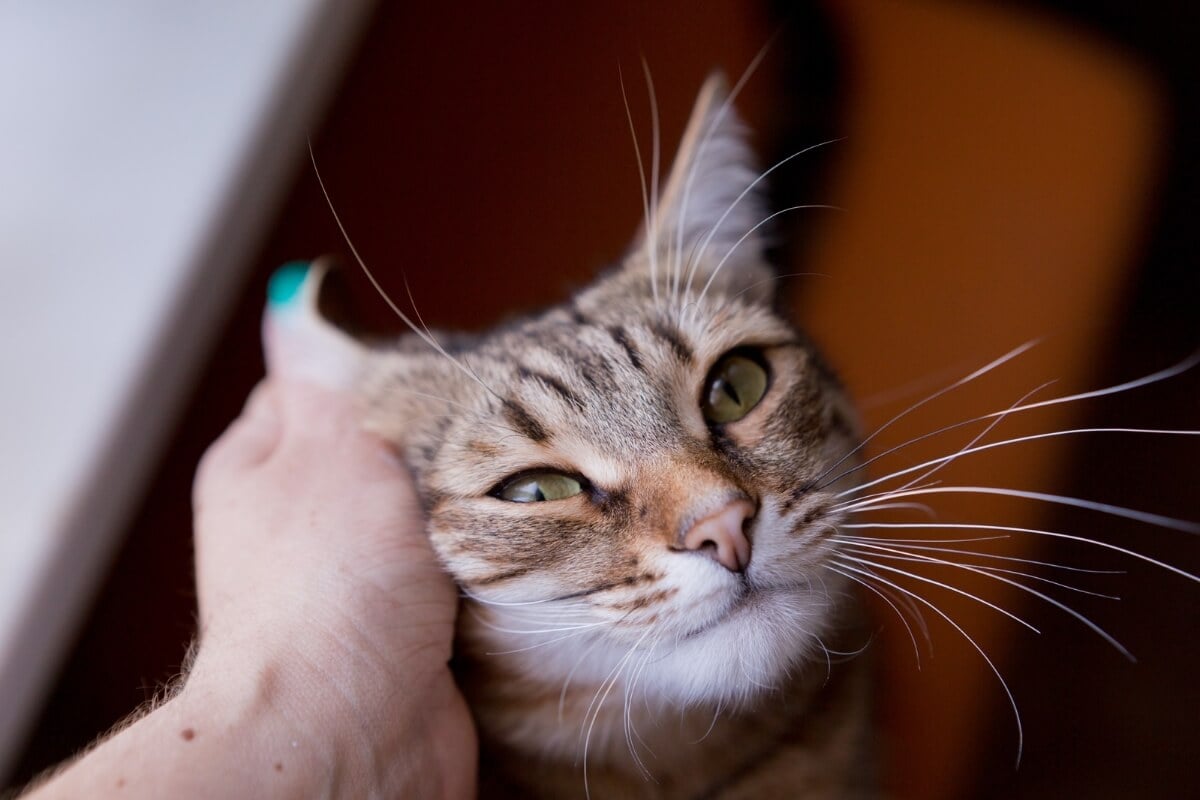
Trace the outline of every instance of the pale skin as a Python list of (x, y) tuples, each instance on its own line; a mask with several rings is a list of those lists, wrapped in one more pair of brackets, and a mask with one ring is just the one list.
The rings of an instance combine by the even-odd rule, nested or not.
[(349, 397), (305, 383), (273, 378), (258, 387), (245, 410), (203, 458), (194, 487), (196, 568), (201, 633), (197, 658), (181, 691), (151, 712), (118, 731), (27, 796), (40, 799), (83, 796), (162, 797), (368, 797), (457, 798), (474, 797), (477, 745), (472, 720), (448, 668), (457, 603), (455, 588), (440, 567), (426, 539), (412, 479), (383, 443), (363, 432)]

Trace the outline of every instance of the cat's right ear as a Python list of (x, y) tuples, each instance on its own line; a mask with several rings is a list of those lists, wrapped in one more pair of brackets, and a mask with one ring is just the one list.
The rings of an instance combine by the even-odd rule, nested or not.
[(281, 267), (272, 277), (268, 286), (268, 302), (263, 321), (262, 335), (268, 375), (304, 381), (338, 391), (351, 391), (360, 375), (367, 348), (335, 324), (329, 313), (331, 266), (326, 260), (311, 262), (294, 262)]

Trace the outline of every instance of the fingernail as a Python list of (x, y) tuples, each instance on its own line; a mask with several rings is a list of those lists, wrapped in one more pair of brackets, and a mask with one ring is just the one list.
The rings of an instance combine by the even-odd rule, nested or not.
[(312, 263), (305, 261), (293, 261), (285, 264), (275, 271), (269, 280), (267, 289), (268, 301), (272, 307), (281, 307), (289, 305), (299, 297), (310, 267)]

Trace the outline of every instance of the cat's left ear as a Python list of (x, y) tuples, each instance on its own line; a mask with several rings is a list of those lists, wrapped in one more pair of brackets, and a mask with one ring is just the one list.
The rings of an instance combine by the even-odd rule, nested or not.
[(772, 272), (763, 259), (765, 240), (761, 224), (766, 217), (765, 181), (761, 181), (756, 158), (748, 140), (748, 131), (731, 105), (726, 81), (722, 73), (711, 74), (700, 91), (657, 208), (651, 210), (627, 260), (628, 268), (652, 271), (657, 282), (670, 281), (699, 291), (709, 284), (709, 292), (739, 293), (764, 300), (771, 294)]

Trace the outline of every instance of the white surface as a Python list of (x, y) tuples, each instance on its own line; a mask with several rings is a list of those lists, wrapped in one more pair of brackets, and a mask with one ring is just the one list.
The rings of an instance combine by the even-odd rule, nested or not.
[(0, 429), (0, 779), (47, 678), (53, 677), (60, 649), (112, 548), (113, 538), (211, 334), (292, 160), (299, 155), (318, 99), (369, 3), (358, 0), (264, 0), (197, 3), (180, 0), (32, 0), (0, 3)]

